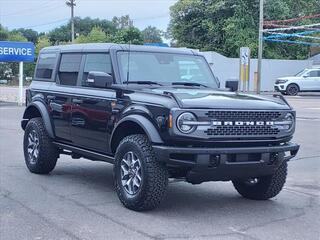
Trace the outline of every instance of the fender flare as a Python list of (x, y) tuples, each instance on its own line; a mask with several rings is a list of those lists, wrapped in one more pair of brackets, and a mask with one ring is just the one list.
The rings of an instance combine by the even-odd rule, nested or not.
[(132, 114), (134, 115), (127, 116), (120, 120), (116, 125), (111, 135), (110, 141), (110, 145), (111, 144), (114, 137), (114, 134), (117, 130), (120, 125), (125, 122), (130, 121), (131, 121), (137, 124), (143, 129), (147, 136), (150, 141), (150, 142), (160, 144), (164, 143), (163, 142), (156, 128), (152, 123), (152, 122), (145, 117), (137, 114)]
[[(24, 122), (26, 118), (27, 120), (27, 122), (26, 123), (33, 117), (28, 115), (31, 108), (36, 108), (40, 113), (47, 132), (50, 138), (54, 138), (55, 136), (50, 116), (46, 107), (45, 104), (39, 101), (33, 101), (25, 110), (23, 116)], [(25, 125), (27, 124), (23, 124), (23, 125), (27, 126)]]

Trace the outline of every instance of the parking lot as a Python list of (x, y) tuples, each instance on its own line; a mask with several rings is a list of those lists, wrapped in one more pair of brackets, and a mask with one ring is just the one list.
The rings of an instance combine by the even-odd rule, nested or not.
[(297, 126), (294, 142), (301, 144), (301, 149), (296, 158), (290, 161), (287, 182), (283, 191), (274, 199), (267, 201), (246, 200), (240, 197), (230, 182), (216, 182), (193, 185), (182, 182), (170, 182), (167, 197), (156, 210), (139, 213), (125, 209), (119, 202), (113, 189), (112, 176), (112, 165), (84, 160), (75, 160), (63, 155), (58, 161), (56, 169), (49, 175), (37, 175), (29, 173), (24, 164), (22, 148), (23, 132), (20, 127), (20, 121), (24, 108), (9, 104), (0, 104), (0, 239), (37, 239), (90, 239), (94, 240), (103, 239), (274, 239), (320, 239), (320, 95), (310, 94), (287, 98), (297, 111)]

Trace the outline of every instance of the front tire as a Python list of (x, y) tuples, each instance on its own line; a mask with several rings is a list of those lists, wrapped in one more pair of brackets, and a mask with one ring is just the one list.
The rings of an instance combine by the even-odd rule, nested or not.
[(114, 175), (114, 179), (115, 189), (120, 200), (124, 206), (132, 210), (139, 211), (150, 210), (158, 206), (165, 195), (168, 183), (168, 172), (165, 165), (157, 161), (153, 149), (145, 135), (137, 134), (125, 137), (120, 143), (115, 154)]
[(245, 198), (256, 200), (266, 200), (274, 197), (279, 194), (283, 187), (285, 183), (287, 174), (287, 162), (283, 162), (276, 171), (273, 175), (258, 178), (254, 178), (246, 180), (245, 181), (241, 180), (233, 181), (233, 185), (240, 195), (241, 195)]
[(28, 123), (25, 129), (23, 147), (24, 145), (24, 153), (25, 161), (26, 165), (30, 172), (38, 174), (47, 174), (55, 168), (57, 160), (59, 155), (58, 150), (52, 143), (46, 131), (45, 127), (41, 118), (32, 118)]
[(299, 92), (299, 86), (295, 84), (289, 84), (286, 89), (286, 94), (292, 96), (296, 96)]

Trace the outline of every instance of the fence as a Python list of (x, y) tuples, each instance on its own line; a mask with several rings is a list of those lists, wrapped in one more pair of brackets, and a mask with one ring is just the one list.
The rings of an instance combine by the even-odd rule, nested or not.
[[(297, 73), (301, 70), (305, 68), (312, 67), (313, 61), (311, 60), (283, 60), (267, 59), (263, 59), (262, 62), (261, 91), (273, 91), (273, 87), (274, 83), (277, 78), (287, 76), (291, 76)], [(239, 79), (239, 68), (240, 64), (238, 58), (228, 58), (218, 53), (214, 52), (202, 52), (206, 58), (212, 68), (214, 73), (219, 79), (221, 83), (221, 87), (225, 85), (225, 81), (229, 79)], [(250, 90), (253, 91), (254, 89), (254, 73), (257, 68), (257, 59), (251, 59), (250, 74), (250, 83), (249, 81)]]

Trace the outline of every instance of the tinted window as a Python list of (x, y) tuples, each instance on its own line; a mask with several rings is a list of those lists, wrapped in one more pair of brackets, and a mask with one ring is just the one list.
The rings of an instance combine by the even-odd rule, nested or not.
[(309, 77), (320, 77), (320, 71), (312, 71), (309, 73)]
[(61, 85), (76, 85), (77, 83), (81, 60), (81, 54), (63, 54), (61, 58), (59, 70), (58, 75), (60, 82)]
[(110, 74), (111, 76), (112, 72), (112, 69), (110, 55), (108, 54), (87, 54), (84, 69), (82, 80), (82, 85), (85, 85), (85, 80), (87, 80), (88, 75), (90, 71), (104, 72)]
[(36, 71), (35, 76), (35, 78), (46, 79), (51, 79), (52, 77), (53, 70), (55, 66), (57, 55), (58, 54), (52, 53), (41, 53), (39, 57)]
[[(129, 81), (154, 81), (163, 85), (170, 85), (177, 82), (183, 82), (198, 83), (209, 86), (214, 88), (218, 88), (217, 82), (208, 65), (205, 59), (201, 56), (178, 54), (165, 53), (147, 52), (131, 52), (129, 57), (127, 52), (119, 52), (119, 65), (122, 77), (122, 82), (126, 82), (126, 77), (129, 76)], [(129, 65), (128, 62), (128, 57), (129, 59)], [(129, 74), (127, 75), (128, 70)]]

